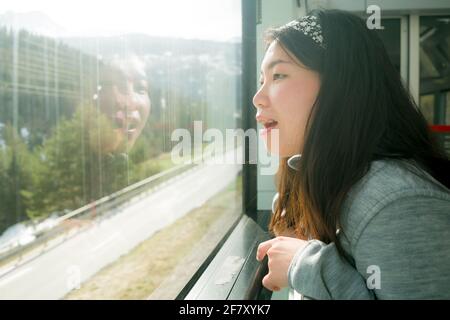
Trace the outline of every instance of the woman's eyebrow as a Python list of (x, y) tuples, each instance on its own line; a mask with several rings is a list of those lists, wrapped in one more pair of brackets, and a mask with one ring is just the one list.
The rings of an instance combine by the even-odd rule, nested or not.
[(274, 67), (278, 64), (286, 63), (287, 64), (291, 64), (291, 62), (280, 59), (279, 59), (277, 60), (276, 60), (272, 62), (268, 65), (268, 70), (272, 69)]
[[(286, 64), (292, 64), (292, 62), (280, 59), (278, 59), (273, 61), (268, 65), (267, 70), (269, 70), (275, 67), (276, 65), (285, 63)], [(263, 71), (259, 72), (262, 74)]]

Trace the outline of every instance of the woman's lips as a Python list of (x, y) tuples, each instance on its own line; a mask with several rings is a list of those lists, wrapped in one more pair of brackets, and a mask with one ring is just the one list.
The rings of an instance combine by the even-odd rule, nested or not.
[(270, 121), (272, 122), (268, 122), (264, 123), (264, 127), (265, 128), (261, 129), (260, 134), (261, 136), (265, 136), (271, 132), (274, 129), (278, 128), (278, 122), (276, 121)]
[(116, 129), (120, 129), (121, 131), (130, 135), (134, 134), (137, 130), (140, 124), (141, 120), (140, 114), (139, 111), (135, 110), (133, 111), (127, 113), (127, 114), (123, 111), (117, 111), (113, 119), (116, 127)]
[(278, 123), (278, 122), (274, 120), (270, 120), (264, 123), (264, 127), (267, 129), (275, 127)]

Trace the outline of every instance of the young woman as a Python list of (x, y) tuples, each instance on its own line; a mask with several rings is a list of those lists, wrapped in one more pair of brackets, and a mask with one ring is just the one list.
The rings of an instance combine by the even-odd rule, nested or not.
[(280, 166), (278, 174), (278, 195), (269, 229), (278, 237), (260, 244), (256, 258), (261, 261), (267, 254), (269, 271), (263, 280), (263, 285), (274, 292), (288, 285), (308, 299), (381, 299), (450, 298), (450, 161), (434, 142), (425, 119), (404, 87), (399, 74), (390, 61), (381, 41), (374, 30), (369, 30), (362, 19), (344, 11), (316, 11), (305, 17), (268, 32), (266, 53), (261, 66), (261, 85), (253, 100), (257, 113), (256, 119), (266, 127), (262, 133), (270, 152), (278, 129)]

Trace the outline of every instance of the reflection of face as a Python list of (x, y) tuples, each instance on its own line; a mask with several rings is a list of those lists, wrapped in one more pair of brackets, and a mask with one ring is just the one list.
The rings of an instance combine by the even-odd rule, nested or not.
[(124, 152), (130, 150), (143, 130), (149, 115), (151, 107), (151, 102), (148, 93), (148, 84), (145, 75), (133, 66), (126, 66), (124, 70), (118, 69), (113, 69), (105, 70), (102, 76), (101, 87), (99, 95), (99, 102), (100, 110), (110, 119), (114, 129), (115, 134), (113, 152)]
[(301, 153), (304, 143), (304, 134), (308, 118), (320, 88), (320, 79), (318, 73), (307, 69), (298, 61), (294, 61), (282, 48), (277, 41), (273, 41), (266, 53), (261, 66), (261, 87), (254, 97), (253, 102), (258, 111), (256, 116), (257, 120), (265, 127), (262, 134), (269, 152), (272, 152), (271, 147), (272, 143), (271, 138), (272, 136), (271, 129), (279, 129), (279, 148), (278, 155), (281, 157), (286, 157)]

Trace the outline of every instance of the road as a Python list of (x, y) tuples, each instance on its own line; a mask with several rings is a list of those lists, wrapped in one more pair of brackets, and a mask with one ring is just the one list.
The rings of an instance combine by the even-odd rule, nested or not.
[(193, 209), (198, 207), (222, 190), (234, 180), (242, 166), (235, 164), (203, 164), (196, 169), (188, 172), (150, 194), (122, 209), (110, 218), (104, 220), (71, 238), (47, 252), (24, 264), (0, 278), (0, 299), (61, 299), (70, 291), (112, 262), (148, 238), (155, 232), (167, 226)]

